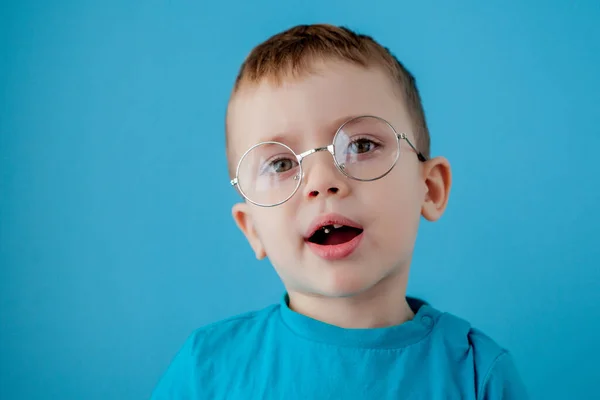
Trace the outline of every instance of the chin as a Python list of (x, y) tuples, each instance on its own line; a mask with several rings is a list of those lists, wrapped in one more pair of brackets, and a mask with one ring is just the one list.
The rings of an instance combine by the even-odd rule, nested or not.
[(321, 281), (315, 284), (317, 291), (321, 293), (326, 297), (345, 298), (357, 296), (367, 291), (376, 285), (381, 280), (370, 276), (363, 276), (356, 274), (351, 274), (346, 273), (342, 274), (336, 274), (326, 277), (322, 277)]

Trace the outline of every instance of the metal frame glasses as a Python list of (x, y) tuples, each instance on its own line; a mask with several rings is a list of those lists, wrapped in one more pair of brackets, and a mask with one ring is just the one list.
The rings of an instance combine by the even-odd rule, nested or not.
[[(263, 207), (273, 207), (284, 203), (295, 195), (302, 183), (304, 176), (304, 170), (301, 162), (310, 155), (323, 151), (328, 151), (332, 156), (336, 167), (342, 174), (348, 178), (359, 181), (374, 181), (385, 177), (395, 166), (400, 156), (401, 141), (405, 140), (417, 156), (419, 161), (424, 162), (428, 159), (419, 151), (416, 148), (408, 138), (407, 133), (398, 133), (392, 125), (382, 118), (370, 115), (362, 115), (350, 119), (342, 124), (337, 130), (331, 144), (327, 146), (310, 149), (299, 154), (295, 153), (290, 147), (282, 143), (274, 141), (266, 141), (255, 144), (242, 155), (236, 169), (236, 177), (230, 181), (231, 185), (237, 188), (241, 195), (252, 204)], [(288, 196), (282, 200), (272, 203), (262, 203), (252, 199), (244, 190), (240, 182), (240, 171), (247, 156), (256, 148), (265, 145), (276, 145), (281, 146), (291, 155), (295, 156), (298, 166), (298, 172), (294, 174), (293, 178), (296, 182), (295, 187)], [(393, 160), (387, 169), (371, 178), (359, 178), (349, 173), (345, 163), (341, 163), (336, 152), (336, 146), (340, 145), (339, 137), (344, 134), (346, 128), (355, 122), (370, 119), (375, 123), (382, 124), (389, 132), (395, 136), (396, 142), (395, 155)], [(341, 143), (346, 144), (343, 140)]]

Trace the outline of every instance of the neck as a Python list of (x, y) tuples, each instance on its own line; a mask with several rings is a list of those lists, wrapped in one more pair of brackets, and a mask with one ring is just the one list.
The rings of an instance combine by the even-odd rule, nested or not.
[(406, 300), (406, 291), (407, 277), (405, 273), (392, 276), (389, 276), (363, 292), (354, 295), (342, 297), (331, 297), (288, 290), (289, 306), (294, 311), (320, 321), (343, 328), (377, 328), (398, 325), (413, 318), (414, 314)]

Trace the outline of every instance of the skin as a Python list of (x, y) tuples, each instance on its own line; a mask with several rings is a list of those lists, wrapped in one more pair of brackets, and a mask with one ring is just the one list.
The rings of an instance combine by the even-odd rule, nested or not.
[[(371, 182), (359, 182), (347, 178), (337, 170), (329, 153), (321, 152), (310, 156), (303, 162), (304, 176), (302, 184), (294, 196), (282, 205), (265, 209), (244, 201), (234, 205), (232, 211), (234, 220), (247, 239), (258, 259), (268, 257), (286, 288), (292, 309), (317, 320), (345, 328), (369, 328), (396, 325), (413, 318), (413, 314), (406, 301), (406, 288), (414, 246), (421, 217), (432, 222), (439, 219), (446, 208), (451, 184), (451, 168), (445, 157), (435, 157), (422, 164), (406, 142), (402, 141), (400, 158), (392, 171), (384, 178)], [(362, 68), (345, 62), (326, 61), (315, 63), (313, 72), (300, 78), (290, 79), (277, 86), (265, 80), (259, 84), (242, 86), (231, 101), (228, 115), (229, 141), (236, 165), (244, 151), (260, 141), (279, 140), (297, 152), (330, 144), (338, 127), (351, 116), (368, 114), (378, 116), (390, 122), (398, 132), (407, 132), (410, 140), (415, 143), (407, 110), (394, 85), (383, 71), (377, 68)], [(305, 242), (305, 234), (314, 218), (332, 212), (339, 213), (361, 224), (364, 229), (363, 238), (358, 248), (349, 256), (341, 260), (327, 261), (316, 255)]]

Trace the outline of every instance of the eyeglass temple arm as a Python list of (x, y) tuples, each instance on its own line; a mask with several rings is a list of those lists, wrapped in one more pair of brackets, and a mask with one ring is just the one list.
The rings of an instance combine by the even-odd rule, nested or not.
[(416, 153), (419, 160), (419, 161), (423, 162), (427, 161), (427, 159), (410, 141), (405, 133), (401, 133), (403, 134), (398, 134), (399, 139), (404, 139), (415, 152)]

